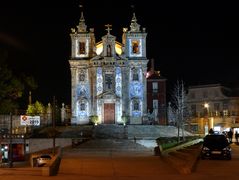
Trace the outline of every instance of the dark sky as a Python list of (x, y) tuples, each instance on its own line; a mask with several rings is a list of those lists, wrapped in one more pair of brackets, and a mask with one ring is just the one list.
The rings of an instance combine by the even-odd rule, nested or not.
[(60, 102), (70, 103), (70, 73), (68, 61), (70, 54), (71, 45), (69, 33), (71, 28), (75, 27), (79, 24), (80, 12), (79, 4), (82, 3), (84, 7), (84, 14), (87, 26), (95, 28), (96, 39), (99, 40), (106, 33), (104, 24), (112, 24), (113, 29), (111, 33), (116, 36), (118, 41), (121, 42), (122, 28), (129, 27), (132, 16), (132, 11), (131, 4), (135, 4), (135, 10), (138, 22), (142, 27), (146, 27), (148, 33), (147, 40), (147, 55), (149, 59), (154, 58), (156, 68), (161, 71), (161, 75), (168, 79), (168, 87), (170, 88), (177, 79), (182, 79), (188, 85), (194, 85), (210, 83), (238, 83), (239, 77), (239, 29), (238, 25), (239, 21), (239, 17), (237, 6), (226, 1), (219, 3), (219, 1), (212, 2), (204, 1), (183, 2), (179, 1), (165, 1), (148, 0), (144, 2), (140, 1), (89, 0), (85, 1), (69, 0), (63, 2), (46, 0), (26, 1), (0, 1), (0, 45), (9, 51), (8, 64), (16, 71), (27, 72), (35, 77), (39, 85), (38, 91), (32, 93), (34, 100), (39, 100), (45, 103), (51, 100), (54, 94)]

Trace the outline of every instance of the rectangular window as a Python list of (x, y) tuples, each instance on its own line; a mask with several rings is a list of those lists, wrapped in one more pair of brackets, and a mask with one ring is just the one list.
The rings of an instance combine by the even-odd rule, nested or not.
[(153, 109), (158, 109), (158, 100), (157, 99), (153, 99)]
[(196, 108), (196, 104), (192, 104), (194, 105), (191, 105), (191, 110), (192, 116), (196, 117), (197, 109)]
[(215, 111), (219, 111), (220, 109), (220, 103), (214, 103), (214, 109)]
[(153, 89), (153, 93), (157, 93), (158, 91), (158, 83), (157, 82), (153, 82), (152, 85)]
[(105, 77), (104, 81), (105, 81), (104, 85), (104, 89), (107, 90), (112, 90), (114, 87), (114, 82), (113, 84), (114, 81), (113, 74), (105, 74)]
[(140, 53), (139, 50), (139, 41), (134, 40), (133, 42), (132, 40), (132, 52), (135, 54), (139, 54)]
[(195, 99), (195, 92), (191, 92), (190, 95), (190, 97), (191, 99)]
[(86, 53), (85, 48), (85, 42), (79, 42), (78, 45), (79, 47), (78, 54), (85, 54)]
[(223, 110), (223, 114), (224, 116), (228, 116), (228, 110)]

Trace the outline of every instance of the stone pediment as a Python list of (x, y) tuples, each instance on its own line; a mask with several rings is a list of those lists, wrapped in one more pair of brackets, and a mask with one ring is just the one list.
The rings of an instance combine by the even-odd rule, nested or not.
[(97, 94), (97, 99), (117, 99), (121, 97), (119, 97), (112, 91), (107, 91), (102, 93), (98, 95)]

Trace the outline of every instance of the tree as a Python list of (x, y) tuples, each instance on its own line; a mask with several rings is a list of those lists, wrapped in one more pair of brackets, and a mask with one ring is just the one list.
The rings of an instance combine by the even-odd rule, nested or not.
[(168, 104), (167, 111), (168, 121), (169, 125), (171, 125), (175, 126), (176, 124), (176, 112), (173, 110), (175, 110), (172, 106), (170, 101)]
[(20, 79), (13, 75), (12, 71), (9, 69), (5, 62), (5, 61), (7, 57), (6, 52), (4, 54), (4, 51), (0, 51), (0, 113), (7, 113), (11, 112), (18, 107), (18, 104), (16, 102), (17, 99), (21, 97), (24, 89), (24, 86)]
[(29, 104), (28, 107), (26, 114), (29, 115), (42, 115), (44, 113), (45, 109), (44, 105), (38, 101), (37, 101), (33, 104)]
[(37, 88), (37, 84), (32, 76), (27, 76), (23, 74), (17, 75), (13, 74), (12, 70), (8, 67), (6, 61), (8, 57), (8, 54), (6, 50), (0, 49), (0, 113), (7, 113), (12, 112), (16, 109), (18, 108), (20, 99), (23, 95), (25, 90), (29, 90), (27, 91), (33, 90)]
[(179, 82), (181, 81), (178, 80), (175, 85), (173, 92), (171, 95), (172, 105), (170, 106), (172, 109), (172, 115), (175, 116), (171, 119), (174, 119), (176, 123), (178, 130), (178, 143), (180, 140), (180, 128), (182, 131), (183, 142), (185, 139), (184, 132), (185, 128), (185, 124), (189, 118), (189, 114), (190, 114), (188, 110), (187, 101), (186, 91), (185, 90), (183, 81)]

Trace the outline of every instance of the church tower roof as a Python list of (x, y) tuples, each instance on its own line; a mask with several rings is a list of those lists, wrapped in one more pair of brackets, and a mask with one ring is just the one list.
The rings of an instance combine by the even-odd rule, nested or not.
[(131, 21), (130, 30), (132, 32), (140, 32), (140, 26), (137, 22), (137, 19), (134, 11), (133, 16)]
[[(80, 21), (78, 27), (77, 25), (78, 31), (79, 32), (86, 32), (87, 30), (87, 25), (85, 23), (84, 14), (83, 16), (83, 11), (82, 9), (81, 14)], [(80, 5), (80, 8), (84, 6)]]

